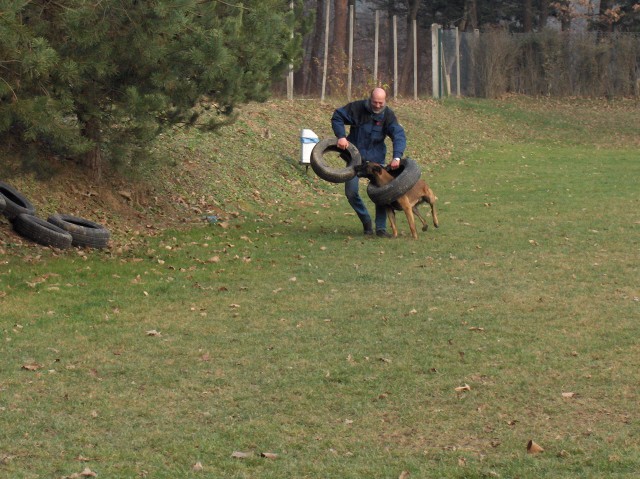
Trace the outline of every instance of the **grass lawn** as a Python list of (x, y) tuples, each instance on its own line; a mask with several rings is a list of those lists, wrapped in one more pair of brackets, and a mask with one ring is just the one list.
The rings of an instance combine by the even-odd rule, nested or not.
[[(404, 214), (397, 217), (401, 235), (396, 241), (364, 237), (338, 186), (326, 184), (293, 164), (288, 177), (263, 178), (259, 187), (266, 200), (224, 225), (202, 225), (153, 237), (126, 252), (23, 250), (8, 243), (0, 260), (0, 354), (0, 478), (199, 478), (542, 478), (635, 478), (640, 468), (638, 389), (640, 314), (640, 214), (637, 104), (620, 108), (608, 104), (514, 99), (501, 101), (466, 100), (398, 105), (416, 158), (437, 195), (440, 226), (411, 239)], [(284, 179), (313, 194), (279, 194), (268, 189)], [(538, 443), (545, 452), (528, 454), (528, 441)], [(233, 196), (232, 184), (218, 187)]]

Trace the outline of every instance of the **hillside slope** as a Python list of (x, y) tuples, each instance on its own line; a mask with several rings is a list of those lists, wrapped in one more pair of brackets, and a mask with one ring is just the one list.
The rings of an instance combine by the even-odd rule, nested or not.
[[(241, 217), (246, 213), (265, 213), (330, 195), (341, 194), (342, 187), (322, 181), (310, 170), (300, 165), (300, 129), (311, 128), (322, 138), (332, 136), (329, 119), (333, 110), (340, 102), (323, 104), (308, 100), (275, 100), (260, 104), (248, 104), (238, 109), (238, 121), (214, 133), (177, 130), (159, 138), (155, 146), (155, 154), (161, 161), (153, 167), (146, 167), (133, 181), (114, 174), (96, 183), (82, 170), (67, 162), (53, 159), (47, 175), (26, 174), (13, 162), (6, 160), (0, 168), (0, 179), (17, 187), (37, 207), (37, 215), (43, 217), (55, 212), (68, 213), (105, 224), (112, 231), (114, 251), (135, 246), (136, 239), (165, 230), (205, 221), (205, 217), (215, 215), (220, 221)], [(406, 154), (419, 162), (424, 174), (437, 180), (437, 171), (453, 161), (461, 162), (469, 152), (494, 142), (553, 141), (559, 130), (575, 129), (577, 138), (586, 136), (594, 145), (630, 141), (640, 145), (635, 126), (640, 123), (638, 100), (612, 102), (583, 100), (562, 101), (513, 97), (502, 101), (468, 99), (437, 102), (431, 100), (390, 102), (407, 131), (408, 147)], [(6, 252), (6, 245), (28, 246), (26, 242), (12, 232), (7, 220), (0, 218), (0, 253)]]

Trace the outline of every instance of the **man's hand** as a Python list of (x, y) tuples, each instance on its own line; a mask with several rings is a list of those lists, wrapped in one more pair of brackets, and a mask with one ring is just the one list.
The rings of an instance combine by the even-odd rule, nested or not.
[(400, 160), (399, 158), (395, 158), (391, 161), (390, 165), (391, 169), (397, 169), (400, 165)]
[(344, 150), (348, 148), (349, 144), (349, 141), (344, 137), (337, 140), (337, 147)]

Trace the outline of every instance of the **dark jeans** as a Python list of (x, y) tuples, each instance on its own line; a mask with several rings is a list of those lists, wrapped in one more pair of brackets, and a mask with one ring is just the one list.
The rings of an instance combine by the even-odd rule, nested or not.
[[(371, 222), (371, 218), (367, 209), (362, 199), (359, 194), (359, 177), (355, 177), (345, 183), (345, 194), (349, 203), (363, 223)], [(376, 205), (375, 210), (375, 230), (386, 230), (386, 207)]]

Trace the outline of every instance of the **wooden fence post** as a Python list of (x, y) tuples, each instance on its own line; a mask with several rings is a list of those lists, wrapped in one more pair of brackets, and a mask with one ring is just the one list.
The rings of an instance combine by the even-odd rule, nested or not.
[(432, 62), (432, 94), (433, 98), (437, 99), (441, 98), (440, 63), (440, 49), (439, 32), (441, 28), (439, 24), (432, 24), (431, 29)]
[(398, 51), (397, 44), (397, 17), (395, 14), (393, 17), (393, 46), (394, 50), (393, 52), (394, 62), (393, 85), (393, 96), (394, 100), (397, 99), (398, 93), (398, 54), (397, 49)]
[(327, 76), (328, 52), (329, 35), (329, 31), (330, 1), (326, 0), (325, 21), (325, 32), (324, 53), (324, 57), (323, 72), (322, 81), (321, 100), (322, 104), (325, 100)]
[(413, 76), (414, 96), (414, 100), (418, 100), (418, 74), (417, 39), (417, 21), (415, 18), (412, 23), (413, 35), (413, 61), (414, 69)]
[(379, 44), (379, 10), (375, 10), (375, 32), (374, 39), (375, 37), (374, 43), (375, 41), (374, 48), (374, 68), (373, 72), (374, 86), (378, 86), (378, 65), (379, 47), (378, 42)]
[(349, 29), (348, 66), (347, 94), (348, 101), (351, 101), (352, 86), (353, 54), (354, 23), (354, 5), (349, 5)]

